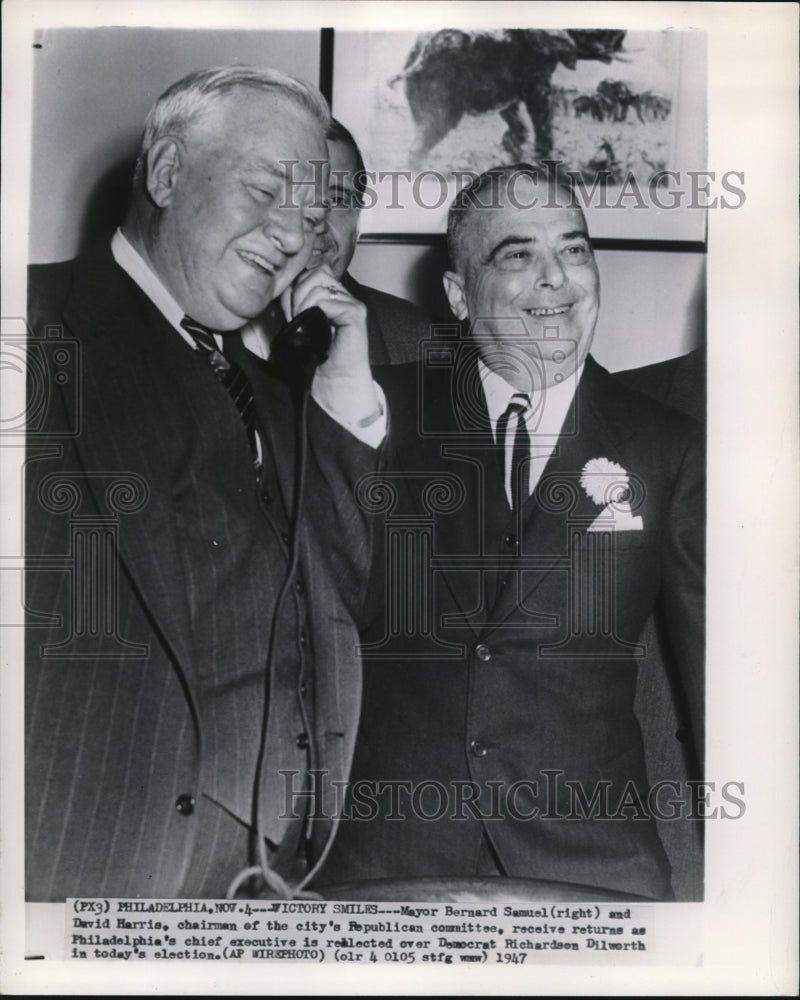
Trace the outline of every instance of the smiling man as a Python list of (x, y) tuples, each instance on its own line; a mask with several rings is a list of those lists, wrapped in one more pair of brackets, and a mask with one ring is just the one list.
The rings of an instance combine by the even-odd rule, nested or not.
[[(194, 72), (162, 93), (148, 115), (136, 168), (131, 209), (112, 239), (73, 261), (30, 269), (31, 399), (27, 493), (26, 888), (30, 900), (61, 900), (69, 896), (224, 896), (229, 885), (265, 895), (290, 895), (307, 878), (331, 834), (333, 822), (284, 816), (283, 770), (302, 784), (311, 766), (346, 778), (355, 738), (360, 680), (355, 625), (366, 566), (367, 525), (351, 498), (356, 480), (374, 468), (387, 417), (368, 366), (365, 312), (326, 266), (308, 268), (315, 237), (324, 224), (327, 106), (315, 88), (266, 68), (235, 66)], [(316, 372), (309, 409), (304, 520), (294, 521), (295, 433), (291, 393), (271, 365), (247, 351), (235, 332), (280, 297), (286, 316), (318, 304), (334, 331), (329, 359)]]
[(485, 172), (455, 198), (448, 218), (448, 249), (452, 265), (443, 282), (462, 333), (429, 340), (420, 366), (402, 366), (379, 373), (392, 413), (387, 472), (360, 491), (364, 507), (383, 514), (383, 547), (372, 565), (370, 626), (362, 633), (365, 673), (362, 717), (343, 826), (324, 870), (325, 879), (504, 876), (539, 879), (542, 898), (671, 897), (670, 866), (656, 828), (685, 788), (649, 787), (640, 728), (633, 711), (642, 628), (654, 608), (673, 647), (696, 756), (702, 761), (704, 636), (704, 470), (700, 435), (693, 421), (617, 384), (589, 355), (600, 302), (598, 270), (583, 215), (571, 191), (537, 168), (522, 164)]

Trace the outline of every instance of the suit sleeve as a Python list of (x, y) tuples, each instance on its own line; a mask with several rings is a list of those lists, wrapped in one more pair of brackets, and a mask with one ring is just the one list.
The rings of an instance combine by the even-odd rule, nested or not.
[(705, 452), (699, 429), (685, 450), (668, 510), (663, 569), (662, 605), (669, 638), (680, 675), (699, 761), (702, 768), (704, 753), (705, 652)]
[(309, 400), (308, 424), (309, 456), (306, 489), (306, 522), (317, 541), (316, 550), (328, 564), (335, 584), (348, 610), (357, 623), (362, 617), (372, 550), (372, 519), (359, 501), (359, 484), (364, 477), (379, 470), (383, 460), (383, 448), (376, 449), (360, 441), (334, 420), (314, 400)]

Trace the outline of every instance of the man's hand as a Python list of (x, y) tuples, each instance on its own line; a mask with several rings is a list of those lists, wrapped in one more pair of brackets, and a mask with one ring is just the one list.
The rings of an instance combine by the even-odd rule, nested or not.
[(380, 405), (369, 368), (366, 306), (351, 296), (325, 265), (303, 273), (291, 288), (285, 290), (281, 297), (281, 304), (287, 319), (292, 319), (300, 312), (313, 306), (320, 307), (332, 325), (333, 339), (328, 359), (316, 372), (312, 388), (312, 395), (318, 403), (346, 424), (363, 426), (380, 415)]

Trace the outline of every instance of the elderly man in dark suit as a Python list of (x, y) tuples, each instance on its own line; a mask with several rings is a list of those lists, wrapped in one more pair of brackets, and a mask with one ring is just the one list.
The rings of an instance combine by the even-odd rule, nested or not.
[(641, 630), (656, 607), (673, 642), (695, 741), (702, 757), (704, 637), (704, 466), (699, 429), (691, 420), (615, 383), (589, 354), (599, 307), (599, 276), (583, 215), (571, 192), (536, 168), (520, 164), (488, 171), (458, 195), (449, 214), (448, 247), (453, 268), (444, 279), (450, 304), (468, 335), (432, 337), (419, 366), (402, 366), (379, 373), (392, 415), (388, 474), (361, 483), (361, 503), (384, 517), (384, 549), (373, 565), (370, 592), (374, 598), (372, 624), (362, 636), (365, 670), (362, 718), (343, 824), (322, 876), (333, 883), (359, 878), (514, 876), (569, 883), (574, 898), (591, 898), (603, 892), (654, 899), (671, 898), (670, 868), (654, 822), (676, 790), (648, 786), (640, 728), (633, 711)]
[[(224, 896), (226, 889), (276, 895), (297, 893), (329, 843), (337, 816), (310, 822), (290, 803), (312, 767), (346, 777), (355, 739), (360, 679), (353, 614), (359, 607), (366, 561), (366, 524), (352, 500), (352, 483), (375, 466), (386, 418), (368, 366), (365, 311), (325, 266), (306, 270), (315, 237), (324, 224), (324, 177), (314, 175), (326, 160), (327, 107), (316, 89), (273, 70), (242, 66), (199, 71), (176, 83), (160, 97), (148, 115), (136, 170), (132, 206), (113, 239), (71, 262), (34, 267), (30, 277), (31, 375), (27, 496), (26, 889), (30, 900), (58, 900), (70, 896)], [(235, 332), (280, 295), (286, 316), (317, 304), (335, 333), (329, 359), (316, 371), (307, 416), (305, 507), (298, 504), (294, 412), (290, 389), (271, 364), (246, 351)]]

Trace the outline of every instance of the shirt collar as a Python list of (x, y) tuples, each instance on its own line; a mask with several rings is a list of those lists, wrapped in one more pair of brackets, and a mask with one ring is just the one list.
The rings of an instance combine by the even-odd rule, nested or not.
[[(540, 436), (558, 436), (573, 399), (584, 368), (584, 362), (573, 373), (562, 381), (531, 395), (531, 404), (525, 423), (531, 423), (536, 415), (534, 427), (528, 429)], [(486, 399), (488, 413), (493, 433), (499, 419), (508, 407), (511, 397), (520, 392), (500, 375), (489, 368), (482, 359), (478, 359), (479, 374)]]
[[(196, 350), (196, 345), (190, 334), (182, 328), (181, 323), (185, 315), (184, 311), (164, 285), (158, 276), (118, 227), (113, 236), (111, 242), (111, 251), (115, 261), (131, 278), (147, 296), (186, 342)], [(221, 343), (220, 335), (214, 335), (219, 347)]]

